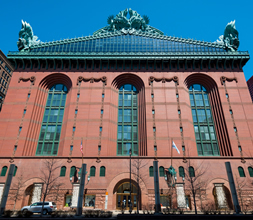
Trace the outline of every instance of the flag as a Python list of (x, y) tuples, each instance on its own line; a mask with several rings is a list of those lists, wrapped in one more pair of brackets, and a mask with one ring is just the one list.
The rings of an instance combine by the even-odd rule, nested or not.
[(81, 139), (81, 143), (80, 150), (82, 153), (83, 155), (83, 150), (82, 141)]
[(179, 155), (180, 153), (180, 152), (174, 142), (173, 140), (172, 147), (173, 148), (175, 148), (178, 153)]

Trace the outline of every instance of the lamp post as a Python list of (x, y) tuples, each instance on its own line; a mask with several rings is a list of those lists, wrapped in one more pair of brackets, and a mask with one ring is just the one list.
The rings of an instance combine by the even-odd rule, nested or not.
[(132, 207), (131, 194), (131, 187), (132, 189), (131, 184), (131, 156), (132, 152), (130, 147), (129, 153), (130, 157), (130, 198), (129, 211), (130, 215), (132, 211)]

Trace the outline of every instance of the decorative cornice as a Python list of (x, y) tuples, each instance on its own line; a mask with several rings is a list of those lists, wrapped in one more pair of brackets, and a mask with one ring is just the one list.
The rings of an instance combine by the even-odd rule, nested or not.
[(225, 81), (231, 82), (234, 81), (237, 83), (238, 83), (237, 77), (230, 78), (228, 77), (222, 76), (220, 77), (221, 85), (223, 85)]
[(177, 76), (175, 76), (171, 78), (167, 78), (163, 77), (161, 78), (157, 78), (153, 76), (150, 76), (148, 80), (150, 86), (153, 81), (159, 82), (162, 81), (162, 83), (169, 82), (173, 81), (172, 80), (176, 83), (177, 83), (178, 86), (179, 84), (179, 80)]
[(31, 85), (34, 85), (36, 78), (35, 76), (30, 76), (32, 77), (26, 78), (20, 77), (18, 83), (20, 83), (20, 81), (26, 82), (29, 81), (33, 84)]
[(89, 80), (91, 84), (92, 83), (101, 81), (106, 84), (105, 85), (107, 84), (107, 77), (105, 76), (98, 78), (90, 77), (92, 78), (85, 78), (81, 76), (80, 75), (77, 79), (77, 85), (83, 81), (85, 82), (89, 82)]

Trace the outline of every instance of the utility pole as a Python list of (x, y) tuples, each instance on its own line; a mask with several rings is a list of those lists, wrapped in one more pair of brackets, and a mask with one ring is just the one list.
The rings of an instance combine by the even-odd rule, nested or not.
[(84, 190), (85, 180), (86, 168), (86, 164), (82, 164), (81, 176), (80, 177), (79, 193), (77, 206), (76, 215), (78, 215), (78, 216), (82, 215), (83, 199)]
[(9, 190), (10, 188), (13, 175), (14, 174), (15, 166), (14, 164), (11, 164), (9, 169), (7, 177), (4, 188), (2, 196), (1, 204), (0, 209), (0, 218), (3, 215), (5, 208), (8, 196)]
[(153, 160), (154, 174), (154, 180), (155, 196), (155, 213), (157, 214), (161, 212), (160, 198), (159, 187), (159, 183), (158, 168), (158, 162), (156, 159), (154, 162)]

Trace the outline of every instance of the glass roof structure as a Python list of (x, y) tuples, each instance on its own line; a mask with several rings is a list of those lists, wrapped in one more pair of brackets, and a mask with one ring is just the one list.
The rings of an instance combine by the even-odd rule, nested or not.
[(165, 37), (165, 39), (161, 39), (152, 37), (145, 36), (131, 35), (126, 35), (111, 36), (106, 37), (100, 36), (100, 38), (90, 39), (87, 37), (70, 40), (61, 41), (41, 44), (37, 46), (30, 48), (31, 52), (53, 53), (62, 52), (74, 52), (85, 53), (89, 52), (106, 53), (121, 53), (152, 52), (192, 52), (226, 52), (225, 48), (220, 45), (216, 43), (210, 43), (206, 42), (198, 43), (199, 41), (190, 40), (184, 39), (179, 41), (180, 38)]

